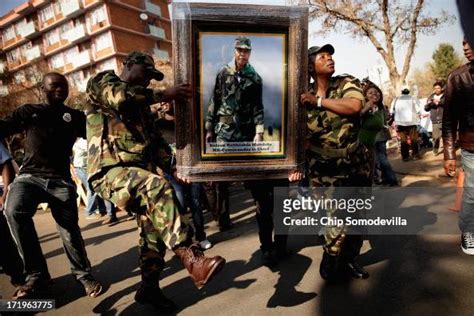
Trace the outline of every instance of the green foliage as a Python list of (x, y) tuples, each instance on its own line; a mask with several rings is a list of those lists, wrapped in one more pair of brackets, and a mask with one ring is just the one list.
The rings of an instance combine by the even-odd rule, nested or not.
[(456, 52), (453, 46), (447, 43), (441, 43), (438, 47), (434, 52), (432, 56), (433, 60), (430, 65), (430, 69), (432, 72), (435, 78), (441, 78), (446, 79), (449, 73), (453, 70), (461, 65), (462, 61)]

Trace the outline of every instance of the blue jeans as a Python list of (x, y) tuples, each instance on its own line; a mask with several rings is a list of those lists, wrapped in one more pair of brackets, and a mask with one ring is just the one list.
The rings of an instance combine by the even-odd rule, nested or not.
[(6, 202), (5, 214), (13, 237), (18, 247), (19, 252), (23, 260), (27, 281), (49, 280), (50, 276), (45, 259), (43, 255), (33, 221), (33, 217), (36, 212), (39, 203), (48, 203), (53, 217), (57, 224), (57, 228), (63, 243), (64, 249), (69, 260), (72, 272), (78, 279), (90, 274), (91, 268), (86, 252), (83, 239), (78, 224), (78, 213), (76, 201), (76, 188), (73, 182), (64, 180), (54, 180), (36, 177), (28, 174), (24, 174), (17, 177), (11, 185)]
[(379, 141), (375, 143), (375, 149), (376, 161), (380, 167), (380, 168), (382, 172), (382, 177), (383, 181), (390, 185), (397, 185), (398, 183), (396, 176), (392, 168), (387, 156), (386, 147), (386, 141)]
[(459, 214), (459, 227), (462, 233), (469, 232), (474, 233), (474, 153), (462, 150), (461, 155), (462, 166), (465, 174), (464, 185), (461, 210)]
[(91, 190), (87, 180), (87, 168), (81, 168), (75, 167), (76, 174), (85, 188), (86, 188), (86, 193), (87, 195), (86, 200), (85, 215), (88, 216), (93, 214), (95, 210), (93, 209), (96, 204), (101, 214), (105, 211), (108, 216), (115, 216), (114, 208), (111, 202), (105, 200), (98, 196), (99, 195)]
[(184, 214), (188, 206), (190, 207), (194, 225), (195, 231), (195, 236), (197, 241), (202, 241), (206, 239), (206, 234), (204, 228), (204, 220), (203, 213), (201, 205), (201, 194), (202, 186), (200, 182), (192, 183), (189, 185), (184, 185), (179, 183), (174, 179), (172, 177), (168, 177), (168, 179), (173, 188), (174, 188), (179, 205), (180, 213)]

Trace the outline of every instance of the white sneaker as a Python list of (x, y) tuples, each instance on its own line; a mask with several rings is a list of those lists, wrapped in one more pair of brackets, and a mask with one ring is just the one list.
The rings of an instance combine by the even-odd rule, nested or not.
[(210, 249), (212, 247), (212, 243), (206, 239), (207, 240), (204, 240), (200, 242), (199, 243), (200, 247), (204, 250)]
[(466, 233), (462, 233), (461, 238), (461, 247), (464, 253), (468, 254), (469, 255), (474, 255), (474, 233), (468, 232)]

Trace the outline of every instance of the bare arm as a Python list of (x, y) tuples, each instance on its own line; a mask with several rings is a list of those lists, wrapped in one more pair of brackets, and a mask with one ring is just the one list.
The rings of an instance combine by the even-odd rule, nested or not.
[(12, 183), (14, 178), (15, 178), (15, 174), (12, 162), (12, 158), (3, 164), (2, 169), (3, 189), (3, 193), (1, 197), (0, 198), (0, 208), (3, 209), (6, 199), (8, 192), (8, 186)]

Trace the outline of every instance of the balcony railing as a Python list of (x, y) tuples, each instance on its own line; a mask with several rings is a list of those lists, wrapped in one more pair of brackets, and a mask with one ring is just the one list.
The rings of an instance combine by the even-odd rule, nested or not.
[(91, 59), (89, 51), (84, 51), (80, 53), (74, 58), (74, 59), (72, 63), (74, 68), (77, 68), (87, 64), (91, 62)]
[(86, 36), (85, 28), (84, 25), (81, 24), (69, 30), (62, 35), (62, 37), (70, 42), (73, 42)]
[(27, 61), (28, 62), (29, 62), (35, 59), (40, 57), (41, 55), (41, 49), (39, 45), (37, 45), (29, 49), (25, 52), (25, 57)]
[(32, 21), (31, 22), (24, 24), (19, 28), (17, 29), (18, 33), (22, 38), (26, 38), (26, 37), (35, 33), (38, 31), (37, 25)]
[(156, 15), (161, 17), (162, 15), (161, 8), (159, 6), (148, 1), (145, 1), (145, 10)]
[(0, 96), (5, 96), (9, 94), (9, 91), (7, 86), (0, 86)]
[(65, 3), (67, 4), (61, 4), (61, 11), (64, 16), (67, 16), (81, 9), (81, 3), (77, 0), (76, 1)]
[(150, 30), (150, 34), (157, 37), (162, 39), (166, 39), (166, 37), (164, 29), (153, 25), (151, 25), (149, 26)]
[(168, 52), (164, 50), (158, 49), (155, 48), (153, 51), (153, 57), (157, 60), (168, 60), (170, 59), (169, 54)]

